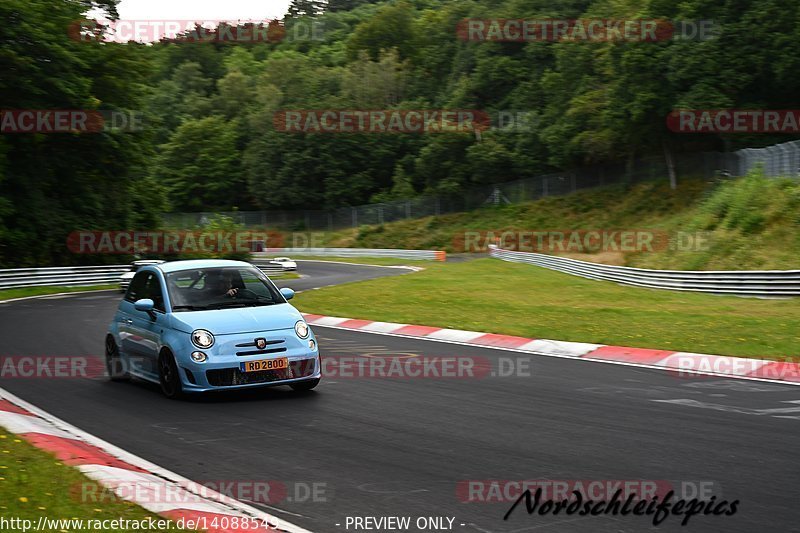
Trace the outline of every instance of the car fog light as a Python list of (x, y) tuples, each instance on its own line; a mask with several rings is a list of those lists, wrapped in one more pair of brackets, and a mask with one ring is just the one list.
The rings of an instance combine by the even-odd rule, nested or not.
[(196, 351), (191, 353), (191, 357), (193, 361), (200, 363), (204, 362), (207, 360), (207, 356), (204, 352)]
[(308, 342), (308, 346), (311, 351), (312, 349), (312, 351), (316, 349), (316, 344), (315, 340), (311, 339)]

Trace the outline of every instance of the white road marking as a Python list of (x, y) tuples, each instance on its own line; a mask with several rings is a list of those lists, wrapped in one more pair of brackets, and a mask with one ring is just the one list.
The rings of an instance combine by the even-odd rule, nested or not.
[[(780, 408), (758, 409), (705, 402), (691, 399), (673, 399), (671, 400), (650, 400), (655, 402), (699, 408), (761, 416), (768, 415), (774, 416), (792, 413), (800, 413), (800, 405), (789, 407)], [(800, 400), (791, 400), (789, 401), (783, 401), (782, 403), (800, 404)]]

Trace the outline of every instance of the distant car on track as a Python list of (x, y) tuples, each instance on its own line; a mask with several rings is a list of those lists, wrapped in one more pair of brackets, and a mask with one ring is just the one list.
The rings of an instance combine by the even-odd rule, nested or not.
[(138, 270), (144, 266), (163, 263), (166, 261), (160, 260), (139, 260), (133, 262), (129, 271), (122, 274), (119, 281), (119, 288), (122, 293), (126, 292), (131, 281)]
[(291, 289), (278, 289), (263, 272), (249, 263), (225, 260), (194, 260), (145, 265), (135, 275), (109, 327), (106, 339), (106, 363), (112, 381), (125, 380), (132, 376), (159, 384), (166, 397), (175, 398), (187, 393), (281, 385), (290, 385), (295, 391), (308, 391), (317, 386), (321, 377), (319, 350), (315, 336), (299, 312), (286, 301), (295, 295)]
[(293, 260), (287, 257), (278, 257), (270, 261), (279, 264), (286, 270), (297, 270), (297, 263)]

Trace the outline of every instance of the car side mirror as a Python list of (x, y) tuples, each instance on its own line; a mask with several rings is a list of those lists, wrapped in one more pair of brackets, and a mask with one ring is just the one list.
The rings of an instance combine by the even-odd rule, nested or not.
[(295, 293), (295, 291), (290, 288), (283, 288), (279, 290), (286, 300), (290, 300), (294, 297)]
[(141, 299), (134, 302), (134, 306), (137, 311), (147, 312), (148, 314), (152, 312), (154, 308), (154, 301), (151, 299)]

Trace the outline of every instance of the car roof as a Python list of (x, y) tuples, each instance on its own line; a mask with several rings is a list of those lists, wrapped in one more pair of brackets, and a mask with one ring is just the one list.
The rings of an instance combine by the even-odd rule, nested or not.
[(202, 259), (198, 260), (192, 260), (172, 261), (154, 266), (165, 273), (176, 272), (186, 270), (211, 268), (232, 267), (253, 267), (249, 262), (239, 261), (215, 259)]
[(139, 266), (158, 264), (164, 263), (166, 261), (162, 260), (137, 260), (132, 262), (132, 265)]

